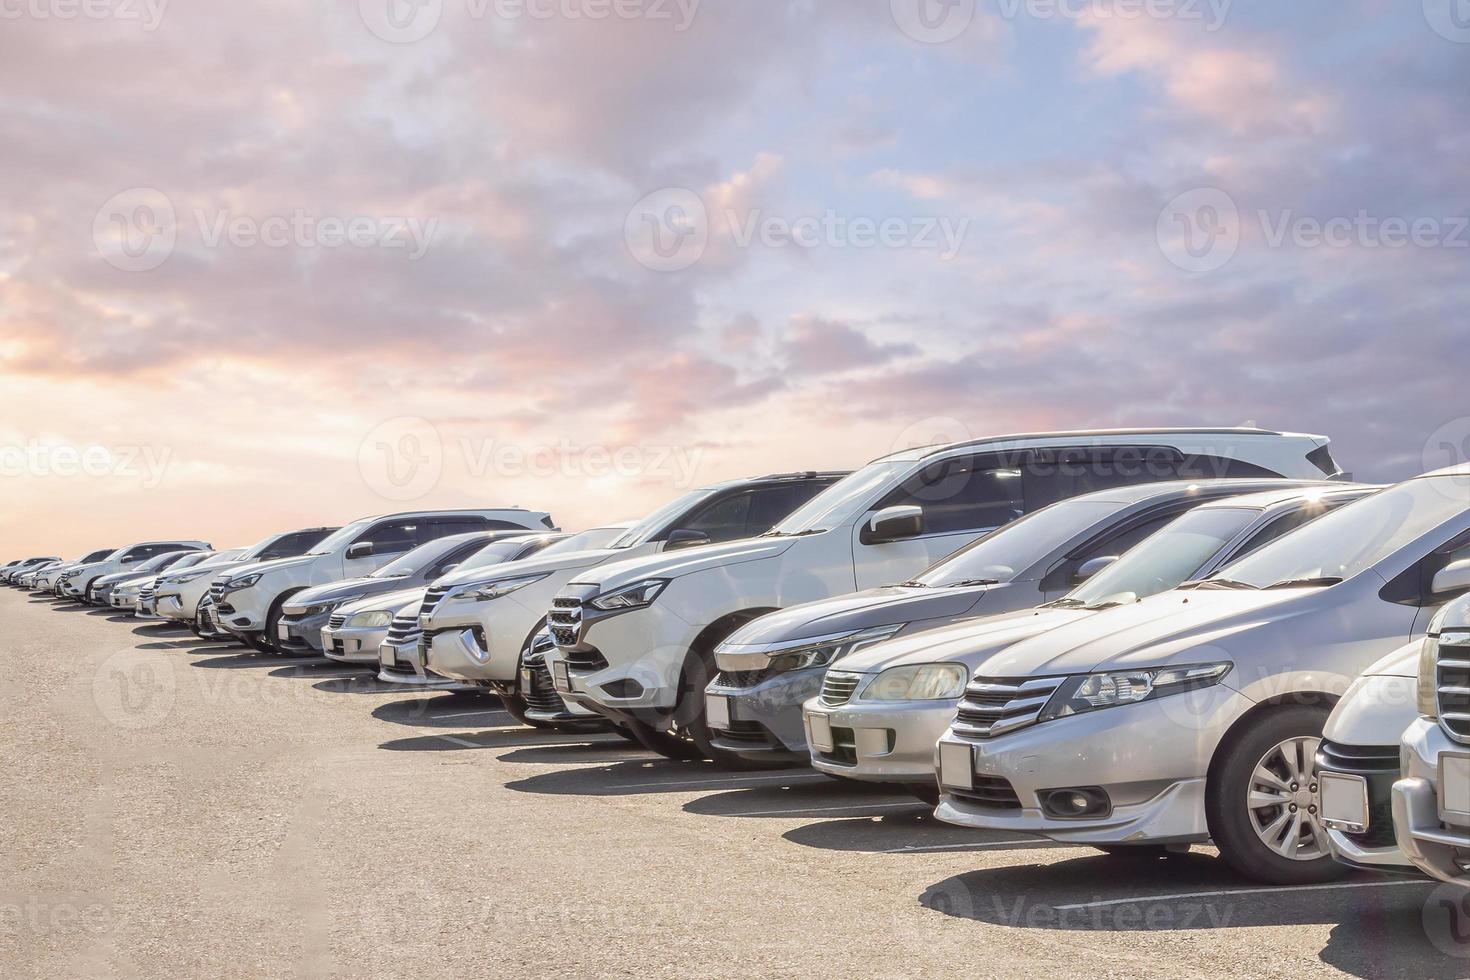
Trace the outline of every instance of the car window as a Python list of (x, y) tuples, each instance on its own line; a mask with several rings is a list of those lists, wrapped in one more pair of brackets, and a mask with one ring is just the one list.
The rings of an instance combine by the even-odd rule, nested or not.
[(677, 523), (676, 530), (700, 531), (706, 534), (712, 542), (721, 542), (739, 539), (746, 536), (746, 527), (753, 493), (741, 492), (724, 496), (700, 508)]
[(374, 554), (378, 556), (407, 552), (421, 543), (420, 536), (421, 532), (427, 529), (422, 518), (409, 518), (384, 521), (373, 525), (359, 535), (352, 543), (372, 542)]
[[(487, 518), (471, 515), (466, 515), (449, 518), (431, 518), (426, 522), (422, 540), (429, 541), (439, 537), (490, 530), (492, 523)], [(510, 527), (502, 522), (493, 522), (498, 527)]]
[(318, 545), (331, 533), (333, 529), (314, 529), (283, 534), (258, 554), (259, 560), (266, 560), (298, 556), (306, 553)]
[(450, 566), (458, 566), (484, 546), (484, 542), (479, 540), (463, 543), (453, 548), (432, 566), (426, 577), (431, 580), (442, 576)]
[(930, 587), (951, 586), (964, 581), (984, 580), (1008, 583), (1056, 548), (1060, 547), (1119, 509), (1119, 503), (1099, 500), (1076, 500), (1059, 503), (1032, 513), (984, 536), (917, 576), (915, 581)]
[(1187, 457), (1178, 467), (1178, 477), (1182, 479), (1268, 478), (1280, 478), (1282, 474), (1255, 464), (1236, 459), (1205, 454), (1195, 454)]
[(1131, 601), (1174, 588), (1191, 577), (1204, 566), (1257, 517), (1259, 511), (1247, 508), (1206, 507), (1194, 510), (1179, 517), (1122, 555), (1120, 559), (1071, 591), (1066, 598), (1074, 604), (1091, 605), (1115, 601)]
[(926, 466), (905, 480), (901, 486), (884, 498), (875, 509), (907, 505), (918, 506), (924, 511), (924, 534), (939, 534), (999, 527), (1021, 516), (1026, 510), (1022, 473), (1019, 468), (999, 465), (993, 454), (940, 461)]
[(760, 488), (751, 492), (749, 508), (746, 517), (745, 536), (756, 536), (764, 533), (787, 515), (819, 493), (833, 482), (813, 479), (807, 479), (796, 482)]
[(881, 460), (869, 464), (839, 480), (818, 493), (772, 528), (772, 533), (787, 535), (801, 534), (830, 529), (837, 524), (851, 519), (849, 512), (864, 502), (870, 494), (876, 494), (911, 467), (912, 463), (900, 460)]
[(1234, 558), (1241, 558), (1308, 523), (1325, 512), (1319, 507), (1304, 507), (1278, 518), (1259, 530), (1240, 546)]
[(1023, 464), (1029, 510), (1088, 493), (1120, 487), (1178, 479), (1183, 458), (1179, 451), (1164, 447), (1104, 446), (1048, 448), (1034, 451)]

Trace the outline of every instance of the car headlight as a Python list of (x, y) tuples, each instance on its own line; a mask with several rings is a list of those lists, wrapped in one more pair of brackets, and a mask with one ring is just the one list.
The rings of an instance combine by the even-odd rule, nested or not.
[(392, 618), (392, 612), (385, 610), (375, 610), (358, 613), (349, 617), (343, 625), (347, 628), (378, 628), (390, 626)]
[(1038, 721), (1046, 721), (1102, 708), (1136, 703), (1218, 684), (1234, 665), (1230, 661), (1176, 667), (1088, 674), (1069, 677), (1055, 691), (1038, 717)]
[(958, 698), (962, 694), (971, 674), (963, 664), (951, 663), (928, 664), (894, 667), (883, 671), (859, 693), (859, 700), (880, 701), (941, 700)]
[(823, 638), (804, 646), (781, 652), (770, 657), (768, 669), (776, 673), (792, 671), (812, 667), (826, 666), (840, 659), (891, 637), (906, 625), (901, 623), (859, 631), (843, 636)]
[(624, 587), (594, 598), (589, 604), (600, 611), (621, 611), (649, 606), (668, 584), (668, 580), (658, 579), (650, 579)]
[(499, 598), (546, 578), (549, 573), (492, 581), (471, 587), (450, 596), (450, 601), (486, 601)]
[(250, 587), (257, 583), (262, 577), (262, 573), (257, 572), (248, 574), (237, 578), (232, 578), (227, 580), (222, 583), (222, 587), (224, 591), (232, 591)]

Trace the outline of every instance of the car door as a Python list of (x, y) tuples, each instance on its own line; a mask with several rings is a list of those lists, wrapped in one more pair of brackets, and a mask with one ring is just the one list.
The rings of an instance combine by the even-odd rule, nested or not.
[[(348, 578), (364, 576), (392, 560), (406, 553), (420, 543), (419, 536), (425, 525), (425, 517), (389, 519), (375, 523), (360, 534), (343, 552), (341, 577)], [(354, 547), (365, 543), (372, 543), (371, 554), (355, 558), (347, 557)]]
[[(1019, 456), (982, 452), (927, 463), (908, 476), (898, 487), (878, 500), (851, 530), (856, 588), (863, 589), (902, 581), (988, 532), (1023, 515), (1027, 509)], [(923, 514), (923, 532), (917, 536), (895, 541), (875, 542), (868, 536), (869, 524), (875, 513), (894, 506), (918, 506)]]

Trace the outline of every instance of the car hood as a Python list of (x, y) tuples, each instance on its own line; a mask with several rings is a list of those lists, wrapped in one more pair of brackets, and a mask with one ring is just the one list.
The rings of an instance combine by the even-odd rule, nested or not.
[(525, 575), (546, 574), (561, 571), (573, 571), (597, 565), (614, 559), (627, 553), (622, 549), (592, 549), (583, 551), (561, 553), (542, 557), (532, 556), (524, 559), (452, 572), (436, 580), (431, 584), (436, 588), (446, 587), (453, 588), (469, 585), (477, 585)]
[(116, 585), (125, 581), (133, 579), (153, 577), (156, 573), (140, 573), (136, 571), (122, 571), (107, 574), (99, 577), (94, 581), (94, 586)]
[(799, 539), (791, 537), (753, 538), (719, 544), (699, 546), (667, 553), (609, 563), (592, 571), (575, 576), (572, 581), (578, 584), (600, 585), (605, 591), (650, 578), (673, 579), (705, 570), (778, 557), (786, 552)]
[(896, 638), (861, 651), (840, 661), (836, 669), (859, 672), (877, 672), (896, 665), (941, 662), (963, 662), (972, 667), (1015, 643), (1096, 615), (1088, 610), (1049, 607), (1023, 610), (983, 617)]
[(327, 603), (340, 603), (402, 590), (402, 582), (397, 579), (361, 577), (331, 583), (306, 589), (291, 596), (289, 604), (294, 607), (302, 607)]
[(1005, 587), (1000, 585), (959, 588), (930, 588), (898, 585), (870, 589), (797, 605), (764, 615), (743, 627), (721, 644), (722, 649), (737, 651), (743, 647), (788, 643), (795, 644), (811, 638), (889, 625), (960, 616), (978, 607), (983, 609), (987, 593)]
[(1400, 647), (1372, 665), (1363, 672), (1363, 677), (1382, 676), (1389, 676), (1418, 679), (1419, 660), (1424, 640), (1419, 639)]
[(289, 568), (294, 566), (311, 564), (316, 558), (305, 556), (295, 556), (286, 558), (240, 563), (233, 563), (228, 566), (221, 566), (227, 568), (229, 577), (233, 578), (257, 572), (269, 573), (273, 571)]
[(1166, 592), (1132, 604), (1105, 610), (1085, 620), (1047, 632), (1032, 639), (1019, 642), (981, 663), (977, 672), (994, 678), (1083, 673), (1104, 669), (1132, 669), (1198, 661), (1202, 647), (1214, 647), (1217, 653), (1244, 648), (1231, 639), (1317, 608), (1308, 600), (1322, 589), (1251, 590), (1193, 589)]
[(426, 590), (421, 587), (373, 595), (339, 606), (336, 611), (337, 614), (352, 614), (377, 610), (387, 610), (396, 614), (407, 608), (416, 609), (422, 602)]

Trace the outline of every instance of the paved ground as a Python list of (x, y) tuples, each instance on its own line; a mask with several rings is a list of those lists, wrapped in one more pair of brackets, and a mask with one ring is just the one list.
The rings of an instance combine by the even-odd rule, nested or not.
[(1326, 975), (1448, 977), (1470, 976), (1470, 901), (1462, 911), (1431, 885), (1365, 878), (1327, 889), (1260, 891), (1226, 873), (1209, 851), (1145, 865), (1005, 834), (978, 835), (935, 823), (923, 807), (899, 795), (849, 788), (807, 771), (743, 776), (652, 758), (613, 736), (566, 737), (515, 728), (507, 716), (459, 696), (401, 693), (329, 664), (264, 658), (158, 627), (0, 589), (0, 652), (6, 672), (0, 716), (0, 976), (753, 976), (1035, 976)]

